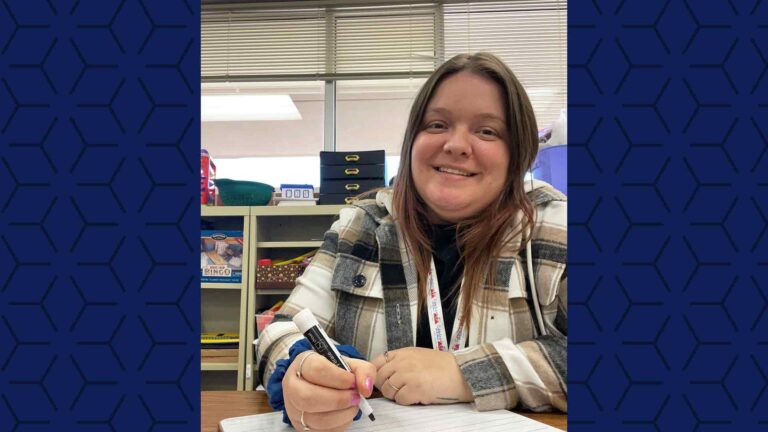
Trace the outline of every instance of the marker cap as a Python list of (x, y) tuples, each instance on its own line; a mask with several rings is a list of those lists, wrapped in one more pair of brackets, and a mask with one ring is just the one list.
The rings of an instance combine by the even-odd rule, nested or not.
[(302, 333), (304, 333), (309, 329), (314, 326), (319, 326), (318, 322), (312, 313), (310, 309), (305, 308), (293, 317), (293, 321), (297, 326)]

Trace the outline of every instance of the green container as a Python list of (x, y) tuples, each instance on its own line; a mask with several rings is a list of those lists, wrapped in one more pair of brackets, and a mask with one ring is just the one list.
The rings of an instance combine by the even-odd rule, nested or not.
[(262, 183), (249, 181), (244, 181), (228, 179), (214, 179), (222, 202), (226, 206), (258, 206), (267, 205), (271, 199), (274, 189), (272, 186)]

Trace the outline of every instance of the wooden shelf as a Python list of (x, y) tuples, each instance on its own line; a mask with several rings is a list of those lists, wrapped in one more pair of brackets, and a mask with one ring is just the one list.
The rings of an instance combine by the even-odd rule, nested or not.
[(219, 361), (215, 362), (201, 362), (201, 371), (238, 371), (238, 365), (236, 357), (233, 362), (223, 362)]
[(262, 289), (256, 288), (255, 293), (257, 295), (288, 295), (292, 292), (293, 288), (280, 288)]
[(238, 290), (242, 290), (242, 283), (209, 283), (203, 282), (205, 283), (201, 283), (201, 289), (217, 289)]
[(250, 212), (250, 207), (246, 206), (201, 206), (201, 217), (216, 216), (249, 216)]
[(323, 241), (271, 241), (273, 242), (267, 241), (269, 242), (258, 242), (255, 247), (262, 248), (318, 248), (322, 245)]
[(316, 205), (314, 206), (305, 206), (283, 207), (274, 206), (250, 207), (250, 214), (253, 216), (288, 216), (319, 215), (337, 215), (341, 209), (348, 206), (342, 205)]
[(238, 356), (239, 354), (238, 350), (222, 349), (201, 349), (201, 371), (237, 371), (239, 366)]
[(300, 206), (290, 207), (268, 206), (201, 206), (201, 217), (222, 216), (250, 216), (248, 215), (261, 216), (322, 215), (337, 215), (341, 209), (347, 207), (346, 205), (316, 205), (314, 206)]

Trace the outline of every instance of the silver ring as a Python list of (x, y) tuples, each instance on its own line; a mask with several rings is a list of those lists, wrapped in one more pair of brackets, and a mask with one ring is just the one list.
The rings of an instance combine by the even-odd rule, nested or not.
[(387, 379), (387, 384), (390, 385), (397, 393), (400, 389), (400, 388), (394, 385), (388, 380)]
[(385, 363), (388, 362), (389, 362), (388, 354), (390, 353), (387, 351), (389, 350), (385, 351), (383, 355), (385, 358)]
[[(313, 351), (309, 354), (303, 357), (299, 364), (298, 371), (297, 369), (296, 375), (298, 378), (302, 378), (302, 370), (304, 361), (313, 354), (317, 354), (317, 352)], [(303, 412), (302, 415), (303, 417)]]
[[(310, 428), (305, 424), (304, 420), (304, 416), (305, 412), (303, 411), (302, 410), (300, 418), (300, 422), (303, 428), (303, 431), (306, 432), (310, 431)], [(309, 356), (310, 355), (306, 356), (309, 357)]]

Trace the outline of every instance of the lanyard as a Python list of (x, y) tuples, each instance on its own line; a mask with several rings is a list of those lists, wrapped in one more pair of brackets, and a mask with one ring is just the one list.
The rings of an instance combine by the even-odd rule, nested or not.
[(443, 351), (455, 351), (463, 348), (466, 340), (466, 335), (461, 314), (461, 295), (459, 292), (459, 298), (453, 328), (453, 333), (450, 341), (450, 345), (447, 344), (447, 339), (442, 308), (440, 292), (435, 267), (434, 260), (431, 260), (430, 271), (427, 277), (427, 297), (428, 318), (430, 326), (433, 348)]

